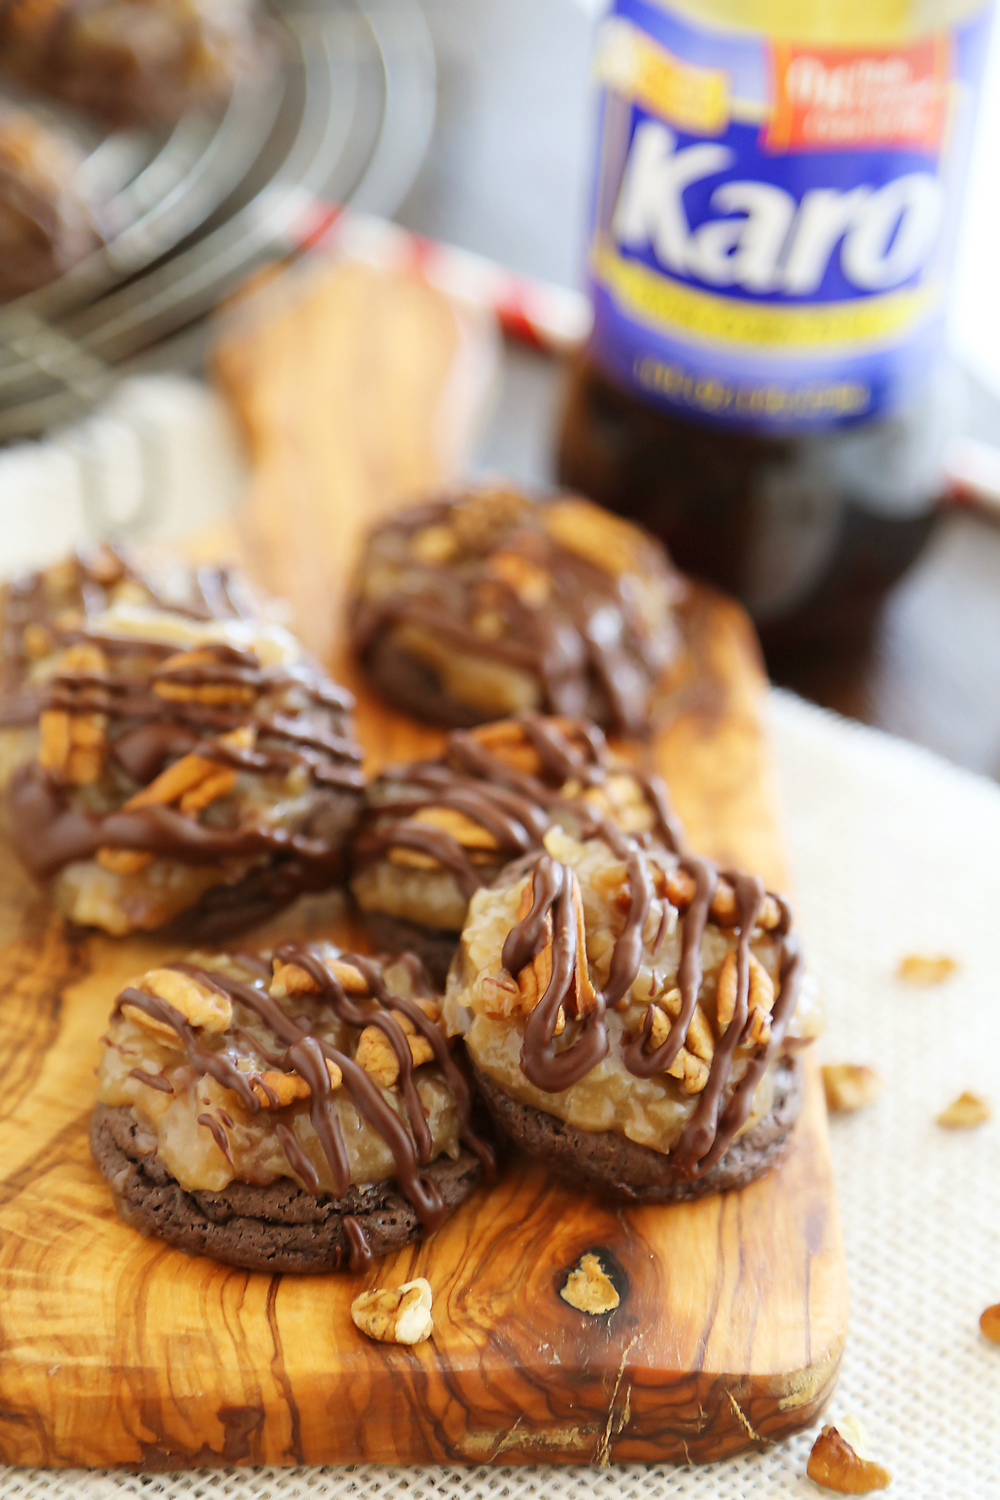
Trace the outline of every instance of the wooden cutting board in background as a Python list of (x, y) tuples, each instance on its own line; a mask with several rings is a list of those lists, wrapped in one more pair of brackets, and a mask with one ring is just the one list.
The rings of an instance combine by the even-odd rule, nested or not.
[[(613, 1211), (548, 1181), (542, 1168), (516, 1159), (493, 1190), (482, 1189), (429, 1241), (380, 1263), (366, 1278), (250, 1275), (143, 1240), (120, 1222), (85, 1144), (99, 1034), (122, 981), (167, 954), (156, 942), (67, 936), (0, 850), (0, 1459), (17, 1464), (171, 1467), (232, 1463), (706, 1460), (762, 1446), (811, 1421), (833, 1387), (847, 1326), (846, 1278), (816, 1066), (809, 1064), (806, 1108), (783, 1166), (751, 1189), (684, 1206)], [(381, 510), (454, 474), (493, 368), (489, 332), (434, 292), (350, 265), (267, 291), (223, 337), (216, 369), (246, 422), (257, 467), (237, 546), (259, 579), (290, 596), (302, 634), (350, 678), (370, 765), (435, 750), (441, 736), (388, 711), (367, 695), (338, 648), (335, 629), (359, 534)], [(736, 606), (695, 590), (688, 611), (693, 653), (672, 688), (675, 719), (640, 756), (664, 773), (693, 841), (709, 855), (757, 868), (773, 886), (785, 884), (771, 775), (759, 714), (762, 678), (752, 631)], [(434, 1338), (412, 1349), (373, 1345), (352, 1327), (348, 1304), (362, 1285), (392, 1285), (425, 1274), (434, 1289)], [(558, 1298), (566, 1273), (588, 1249), (618, 1264), (625, 1295), (610, 1317), (588, 1318)], [(237, 543), (216, 535), (208, 550)]]

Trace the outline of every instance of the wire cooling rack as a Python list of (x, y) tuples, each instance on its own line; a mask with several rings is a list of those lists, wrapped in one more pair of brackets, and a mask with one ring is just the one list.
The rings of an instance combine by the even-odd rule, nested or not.
[(106, 244), (56, 283), (0, 308), (0, 442), (33, 435), (75, 418), (101, 401), (125, 373), (196, 366), (206, 345), (205, 315), (258, 264), (297, 249), (321, 199), (389, 216), (403, 198), (421, 164), (433, 127), (436, 79), (433, 47), (418, 0), (276, 0), (271, 7), (272, 70), (238, 85), (222, 112), (190, 114), (168, 133), (118, 132), (93, 141), (83, 169), (83, 188), (101, 202)]

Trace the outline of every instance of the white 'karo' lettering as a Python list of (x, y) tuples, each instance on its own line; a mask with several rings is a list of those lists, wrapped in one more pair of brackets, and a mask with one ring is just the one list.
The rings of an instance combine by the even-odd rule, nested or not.
[(839, 244), (841, 268), (847, 280), (864, 292), (900, 285), (922, 268), (932, 250), (942, 220), (943, 194), (939, 180), (929, 171), (905, 174), (876, 189), (865, 184), (842, 192), (832, 188), (809, 189), (799, 202), (782, 188), (763, 182), (732, 180), (721, 183), (711, 195), (710, 205), (720, 216), (691, 229), (686, 216), (682, 193), (693, 183), (722, 173), (733, 163), (733, 151), (720, 143), (702, 142), (678, 149), (674, 132), (656, 121), (640, 124), (633, 139), (613, 219), (613, 234), (622, 247), (637, 250), (650, 246), (665, 269), (688, 274), (711, 286), (739, 286), (754, 292), (779, 291), (801, 296), (817, 291)]

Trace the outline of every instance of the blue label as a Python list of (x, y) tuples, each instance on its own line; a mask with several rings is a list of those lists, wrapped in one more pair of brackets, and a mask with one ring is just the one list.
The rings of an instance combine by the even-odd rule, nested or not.
[(862, 420), (905, 404), (940, 353), (957, 212), (989, 19), (983, 10), (961, 28), (885, 49), (797, 45), (694, 28), (660, 5), (620, 0), (598, 34), (595, 68), (603, 89), (589, 272), (595, 319), (591, 353), (615, 380), (653, 399), (723, 423), (792, 430)]

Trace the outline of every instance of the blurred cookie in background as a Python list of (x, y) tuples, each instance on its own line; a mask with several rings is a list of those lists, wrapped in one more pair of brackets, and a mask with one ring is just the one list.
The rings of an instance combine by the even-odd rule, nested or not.
[(103, 243), (92, 208), (78, 188), (78, 177), (84, 156), (70, 137), (9, 105), (0, 106), (0, 302), (7, 302), (45, 286), (62, 275)]
[(642, 736), (652, 728), (658, 680), (681, 649), (676, 610), (685, 586), (661, 546), (640, 529), (577, 496), (537, 499), (505, 483), (464, 491), (393, 515), (370, 535), (356, 577), (350, 624), (355, 651), (369, 678), (388, 703), (430, 723), (459, 728), (532, 711), (587, 718), (610, 732)]
[(87, 0), (7, 0), (0, 8), (0, 69), (27, 86), (119, 127), (175, 123), (188, 109), (217, 105), (225, 100), (237, 81), (260, 66), (266, 53), (253, 0)]

